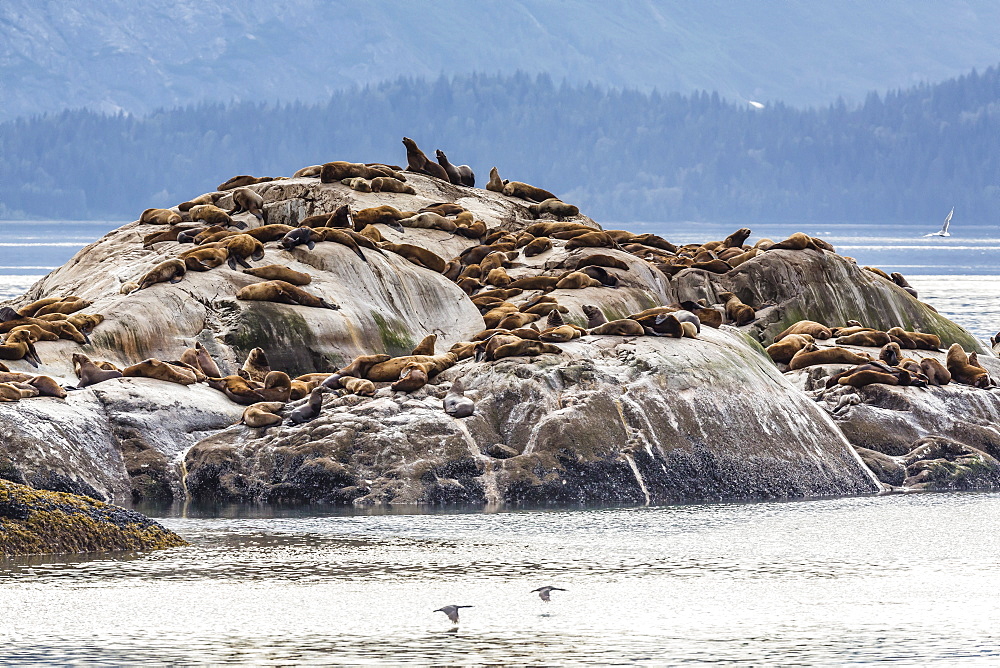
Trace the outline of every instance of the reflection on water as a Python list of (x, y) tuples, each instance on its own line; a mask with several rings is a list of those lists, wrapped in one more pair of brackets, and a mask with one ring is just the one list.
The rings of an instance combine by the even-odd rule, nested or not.
[[(168, 517), (161, 521), (184, 536), (193, 546), (149, 554), (95, 558), (18, 560), (0, 565), (0, 644), (8, 661), (57, 664), (193, 662), (267, 664), (296, 663), (677, 663), (691, 661), (824, 664), (882, 660), (994, 664), (1000, 660), (996, 557), (1000, 541), (995, 530), (1000, 494), (927, 494), (805, 502), (445, 514), (304, 514), (285, 510), (238, 517)], [(449, 604), (469, 605), (456, 632), (436, 608)], [(546, 604), (530, 591), (544, 584), (565, 587)]]

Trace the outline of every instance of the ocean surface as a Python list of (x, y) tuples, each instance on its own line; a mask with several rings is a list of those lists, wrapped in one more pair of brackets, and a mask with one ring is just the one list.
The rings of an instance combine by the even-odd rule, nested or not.
[[(832, 499), (779, 503), (725, 504), (636, 508), (439, 512), (399, 509), (389, 512), (338, 511), (323, 508), (144, 508), (193, 545), (149, 554), (63, 556), (0, 560), (0, 665), (328, 664), (579, 665), (720, 663), (742, 665), (837, 665), (882, 662), (903, 665), (1000, 665), (999, 494), (963, 493)], [(983, 339), (1000, 330), (1000, 233), (984, 227), (945, 239), (920, 237), (926, 230), (868, 225), (819, 227), (762, 225), (751, 238), (784, 238), (797, 229), (826, 239), (860, 263), (903, 272), (927, 302)], [(37, 279), (120, 222), (104, 222), (0, 221), (0, 300), (21, 294)], [(624, 228), (659, 233), (678, 243), (725, 237), (734, 226), (621, 224)], [(450, 604), (467, 605), (457, 629), (436, 608)], [(530, 591), (545, 585), (561, 587), (547, 604)]]
[[(778, 503), (696, 505), (647, 508), (411, 514), (324, 514), (320, 511), (171, 515), (161, 522), (189, 540), (193, 546), (142, 555), (37, 558), (0, 562), (0, 663), (22, 665), (250, 664), (595, 665), (645, 664), (830, 665), (885, 663), (952, 666), (1000, 664), (999, 494), (962, 493), (834, 499)], [(435, 608), (464, 604), (457, 629)], [(530, 591), (542, 586), (561, 587), (546, 604)]]

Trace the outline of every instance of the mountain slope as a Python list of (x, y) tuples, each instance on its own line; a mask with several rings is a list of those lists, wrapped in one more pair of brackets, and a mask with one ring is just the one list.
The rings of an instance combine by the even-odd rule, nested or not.
[(866, 92), (940, 80), (1000, 62), (1000, 5), (983, 0), (906, 1), (815, 3), (736, 3), (723, 0), (706, 0), (696, 3), (638, 2), (615, 5), (596, 1), (514, 0), (503, 3), (465, 3), (460, 1), (367, 3), (309, 0), (276, 3), (259, 0), (154, 0), (138, 3), (116, 0), (46, 3), (29, 0), (6, 0), (0, 8), (0, 119), (78, 107), (137, 113), (203, 101), (322, 101), (333, 91), (402, 76), (427, 77), (475, 72), (547, 72), (555, 79), (665, 91), (718, 90), (724, 97), (780, 100), (793, 105), (825, 105), (840, 96), (859, 102)]

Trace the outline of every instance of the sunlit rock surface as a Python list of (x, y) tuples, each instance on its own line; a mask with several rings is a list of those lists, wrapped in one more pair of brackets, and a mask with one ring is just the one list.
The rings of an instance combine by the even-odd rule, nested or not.
[[(563, 271), (568, 261), (593, 252), (609, 253), (629, 264), (618, 287), (553, 290), (569, 321), (584, 325), (583, 304), (597, 304), (610, 320), (673, 301), (704, 298), (715, 303), (719, 292), (732, 291), (758, 310), (758, 321), (743, 328), (703, 329), (699, 339), (588, 337), (560, 345), (562, 354), (482, 363), (465, 360), (413, 394), (394, 393), (384, 384), (373, 398), (327, 396), (319, 419), (260, 430), (236, 425), (244, 408), (201, 384), (187, 387), (150, 379), (116, 379), (71, 394), (66, 400), (35, 398), (0, 406), (0, 477), (107, 499), (196, 499), (378, 503), (644, 502), (770, 498), (869, 493), (883, 489), (850, 444), (896, 455), (910, 452), (901, 445), (938, 432), (930, 425), (947, 423), (942, 414), (895, 434), (896, 414), (883, 412), (853, 426), (815, 402), (794, 375), (782, 375), (760, 347), (788, 324), (805, 317), (838, 325), (853, 317), (873, 326), (917, 328), (978, 351), (976, 339), (901, 290), (832, 252), (772, 250), (723, 275), (690, 268), (669, 278), (647, 262), (617, 249), (584, 249), (569, 253), (558, 239), (553, 250), (528, 259), (522, 255), (508, 271), (512, 277)], [(361, 353), (407, 354), (426, 334), (437, 333), (439, 352), (483, 329), (483, 318), (465, 293), (445, 277), (394, 254), (364, 250), (365, 261), (343, 246), (329, 242), (285, 252), (269, 242), (260, 265), (280, 263), (313, 276), (306, 290), (342, 307), (338, 311), (234, 299), (239, 288), (259, 280), (225, 265), (207, 272), (188, 272), (183, 280), (122, 296), (120, 286), (187, 247), (168, 241), (144, 250), (142, 237), (162, 227), (133, 223), (111, 232), (35, 285), (14, 307), (45, 296), (74, 294), (94, 302), (86, 311), (106, 316), (86, 347), (65, 341), (37, 343), (44, 372), (74, 384), (70, 356), (76, 351), (123, 366), (150, 357), (171, 360), (200, 340), (226, 373), (235, 373), (251, 348), (263, 347), (273, 367), (292, 374), (333, 371)], [(249, 186), (264, 197), (269, 223), (291, 223), (349, 202), (354, 210), (385, 203), (409, 211), (441, 201), (457, 202), (493, 229), (518, 231), (534, 221), (522, 200), (407, 173), (417, 195), (359, 192), (312, 178), (288, 179)], [(437, 230), (407, 228), (403, 233), (377, 225), (386, 240), (422, 246), (449, 260), (477, 242)], [(459, 377), (476, 403), (476, 414), (461, 421), (444, 414), (440, 399)], [(978, 395), (957, 390), (945, 412), (977, 414), (987, 432), (996, 408)], [(30, 371), (26, 362), (10, 362), (11, 369)], [(254, 227), (260, 223), (246, 213), (237, 217)], [(956, 439), (958, 421), (942, 433)], [(229, 208), (228, 193), (217, 204)]]

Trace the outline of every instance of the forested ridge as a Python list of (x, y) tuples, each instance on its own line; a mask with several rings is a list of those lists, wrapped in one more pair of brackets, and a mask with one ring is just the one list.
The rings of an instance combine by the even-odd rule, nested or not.
[(5, 217), (134, 218), (149, 206), (169, 206), (211, 189), (235, 174), (289, 175), (302, 166), (336, 160), (406, 164), (401, 136), (413, 137), (428, 156), (441, 147), (455, 164), (471, 164), (481, 187), (495, 164), (503, 177), (533, 183), (555, 192), (599, 220), (778, 222), (903, 221), (938, 216), (954, 205), (970, 223), (993, 223), (1000, 184), (998, 149), (1000, 138), (1000, 70), (994, 67), (937, 84), (869, 96), (857, 109), (839, 103), (822, 109), (798, 109), (776, 104), (760, 110), (705, 92), (688, 95), (615, 90), (589, 85), (554, 84), (547, 75), (468, 75), (434, 80), (404, 79), (333, 94), (328, 103), (315, 105), (254, 103), (212, 104), (158, 111), (144, 117), (73, 111), (0, 123), (0, 215)]

